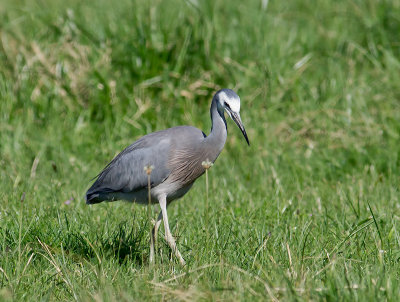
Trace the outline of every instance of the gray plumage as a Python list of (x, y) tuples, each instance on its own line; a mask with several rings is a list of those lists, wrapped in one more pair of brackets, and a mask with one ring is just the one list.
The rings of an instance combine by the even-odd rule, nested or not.
[[(125, 149), (119, 154), (104, 168), (86, 194), (86, 203), (92, 204), (104, 201), (124, 200), (147, 204), (148, 200), (147, 195), (148, 190), (147, 183), (148, 179), (144, 167), (149, 166), (154, 167), (151, 173), (151, 198), (153, 203), (159, 202), (162, 210), (160, 214), (153, 233), (153, 238), (163, 217), (167, 240), (183, 265), (184, 261), (176, 247), (175, 243), (169, 229), (166, 211), (166, 207), (172, 200), (182, 197), (191, 187), (196, 179), (206, 171), (201, 162), (207, 161), (214, 162), (221, 152), (227, 138), (227, 129), (224, 111), (236, 122), (248, 143), (248, 138), (240, 118), (240, 100), (236, 93), (229, 89), (224, 89), (217, 92), (213, 98), (210, 110), (212, 125), (211, 133), (207, 136), (200, 130), (191, 126), (179, 126), (148, 134), (139, 139)], [(154, 246), (152, 246), (150, 261), (154, 256)]]

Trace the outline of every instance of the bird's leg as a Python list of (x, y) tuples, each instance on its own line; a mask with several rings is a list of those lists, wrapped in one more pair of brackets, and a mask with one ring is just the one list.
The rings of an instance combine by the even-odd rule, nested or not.
[(153, 234), (153, 241), (155, 245), (156, 248), (157, 246), (157, 235), (159, 227), (161, 223), (162, 217), (162, 213), (161, 210), (158, 216), (157, 221), (154, 226), (152, 234)]
[(161, 208), (161, 212), (163, 217), (164, 223), (165, 233), (165, 237), (168, 244), (172, 250), (175, 254), (179, 261), (182, 265), (185, 265), (185, 261), (181, 255), (181, 254), (177, 248), (176, 245), (175, 241), (170, 231), (169, 226), (167, 214), (167, 204), (166, 197), (167, 196), (163, 195), (159, 197), (159, 203)]
[(162, 213), (160, 210), (160, 212), (151, 233), (150, 246), (150, 261), (151, 263), (154, 262), (155, 258), (155, 250), (157, 247), (157, 234), (159, 227), (161, 223), (162, 217)]

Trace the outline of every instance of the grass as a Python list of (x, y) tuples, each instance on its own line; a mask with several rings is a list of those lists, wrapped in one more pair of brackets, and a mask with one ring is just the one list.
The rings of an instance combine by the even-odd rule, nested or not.
[[(353, 301), (400, 300), (400, 276), (399, 125), (400, 99), (400, 6), (398, 1), (230, 1), (103, 1), (65, 1), (5, 0), (0, 3), (0, 300), (66, 300), (89, 301), (160, 300), (218, 300)], [(251, 142), (249, 148), (234, 123), (228, 121), (229, 134), (224, 151), (209, 172), (209, 208), (205, 208), (206, 191), (203, 177), (186, 196), (169, 207), (170, 227), (188, 264), (181, 268), (160, 235), (156, 264), (149, 267), (149, 226), (145, 207), (119, 202), (88, 207), (84, 202), (84, 194), (91, 180), (116, 153), (145, 133), (183, 124), (193, 125), (207, 132), (210, 127), (208, 110), (213, 92), (222, 87), (234, 88), (242, 98), (241, 115)]]

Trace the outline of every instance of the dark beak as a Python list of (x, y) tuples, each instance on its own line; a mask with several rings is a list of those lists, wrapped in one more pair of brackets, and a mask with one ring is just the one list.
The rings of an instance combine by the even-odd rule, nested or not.
[(244, 127), (239, 114), (240, 113), (230, 112), (231, 113), (231, 117), (232, 119), (237, 125), (240, 129), (248, 144), (250, 146), (249, 140), (247, 136), (247, 134)]

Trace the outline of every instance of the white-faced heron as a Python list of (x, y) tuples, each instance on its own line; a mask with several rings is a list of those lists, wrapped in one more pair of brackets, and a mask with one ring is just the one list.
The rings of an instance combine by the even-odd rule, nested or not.
[(161, 209), (151, 235), (150, 261), (154, 261), (154, 244), (161, 221), (164, 220), (165, 237), (168, 244), (179, 260), (181, 264), (185, 264), (169, 228), (167, 213), (167, 205), (186, 194), (196, 180), (205, 172), (205, 167), (201, 164), (205, 161), (214, 162), (219, 155), (225, 143), (227, 135), (227, 127), (224, 115), (224, 109), (238, 126), (249, 144), (248, 138), (240, 117), (240, 97), (231, 89), (222, 89), (214, 95), (210, 110), (212, 124), (211, 133), (207, 136), (200, 129), (190, 126), (179, 126), (148, 134), (140, 138), (121, 152), (104, 168), (86, 194), (86, 204), (93, 204), (105, 201), (125, 200), (144, 204), (148, 203), (148, 177), (143, 167), (154, 166), (151, 175), (151, 203), (159, 203)]

